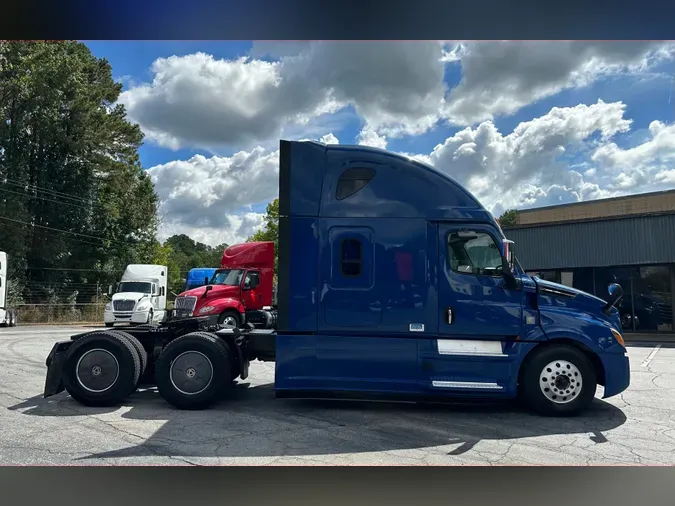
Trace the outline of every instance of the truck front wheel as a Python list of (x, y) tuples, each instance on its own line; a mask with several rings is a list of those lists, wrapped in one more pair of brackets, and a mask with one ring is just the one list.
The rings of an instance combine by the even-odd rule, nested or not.
[(591, 362), (582, 351), (574, 347), (563, 345), (547, 345), (533, 351), (531, 356), (526, 359), (520, 376), (519, 395), (524, 403), (531, 409), (545, 416), (575, 416), (590, 406), (594, 398), (597, 387), (597, 377), (593, 366)]
[(164, 349), (157, 360), (155, 372), (156, 385), (162, 397), (176, 408), (188, 410), (204, 409), (216, 402), (224, 391), (231, 383), (231, 360), (229, 349), (221, 343), (217, 337), (203, 332), (197, 332), (182, 336), (170, 342)]
[(230, 329), (240, 328), (241, 322), (241, 318), (238, 312), (234, 310), (227, 310), (220, 314), (218, 320), (218, 324), (226, 328), (232, 328)]
[(136, 350), (130, 342), (122, 336), (104, 331), (92, 333), (75, 341), (68, 351), (64, 366), (63, 375), (64, 386), (69, 394), (77, 401), (87, 406), (110, 406), (117, 405), (136, 389), (141, 370), (141, 365), (139, 356)]

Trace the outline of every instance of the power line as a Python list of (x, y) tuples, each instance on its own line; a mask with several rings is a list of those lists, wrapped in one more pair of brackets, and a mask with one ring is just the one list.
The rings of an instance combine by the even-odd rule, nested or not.
[(2, 191), (29, 198), (39, 199), (54, 203), (66, 205), (77, 208), (89, 211), (90, 210), (84, 207), (84, 206), (64, 201), (60, 201), (37, 195), (32, 195), (13, 191), (6, 188), (0, 188), (0, 191)]
[[(89, 242), (91, 241), (85, 241), (81, 239), (74, 238), (70, 238), (69, 240), (84, 244), (90, 245), (98, 247), (100, 247), (104, 245), (100, 243)], [(9, 224), (7, 226), (14, 228), (18, 230), (24, 231), (26, 229), (22, 226), (21, 226)], [(51, 233), (49, 232), (47, 231), (47, 233)]]
[(52, 267), (35, 267), (31, 266), (24, 269), (27, 270), (35, 270), (58, 271), (64, 271), (87, 272), (123, 272), (125, 269), (118, 269), (108, 270), (92, 268), (70, 268), (66, 267), (62, 268)]
[(80, 201), (84, 203), (88, 203), (92, 201), (66, 193), (55, 190), (49, 189), (42, 187), (35, 185), (37, 184), (23, 183), (18, 180), (6, 177), (5, 176), (4, 181), (7, 185), (8, 184), (26, 189), (32, 189), (37, 191), (41, 191), (46, 193), (50, 193), (54, 196), (71, 199), (76, 201)]
[[(0, 216), (0, 219), (28, 226), (33, 227), (54, 231), (66, 234), (89, 238), (102, 241), (108, 241), (112, 243), (118, 243), (133, 246), (138, 245), (136, 244), (124, 241), (108, 239), (94, 236), (93, 235), (78, 233), (41, 225), (39, 225), (10, 218), (4, 216)], [(95, 244), (99, 246), (101, 244)]]

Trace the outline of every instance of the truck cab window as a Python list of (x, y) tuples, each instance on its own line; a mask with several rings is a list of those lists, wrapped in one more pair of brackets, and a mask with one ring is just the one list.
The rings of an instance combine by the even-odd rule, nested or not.
[(124, 281), (119, 283), (117, 293), (128, 293), (132, 292), (139, 293), (150, 294), (152, 287), (151, 283), (146, 282)]
[(244, 282), (244, 286), (252, 289), (257, 287), (260, 283), (260, 273), (256, 271), (249, 271), (246, 275)]
[(215, 285), (236, 286), (240, 286), (243, 276), (244, 271), (240, 269), (224, 269), (216, 272), (212, 280), (211, 284)]
[(491, 236), (484, 232), (455, 232), (448, 235), (448, 257), (450, 261), (450, 268), (454, 271), (464, 274), (484, 275), (495, 276), (501, 275), (502, 265), (502, 259), (500, 251), (497, 245)]
[(341, 244), (341, 272), (343, 276), (350, 277), (360, 277), (362, 264), (362, 248), (361, 242), (357, 239), (344, 239)]
[(368, 168), (349, 168), (343, 172), (338, 181), (336, 192), (335, 200), (343, 200), (355, 194), (368, 184), (375, 177), (375, 170)]

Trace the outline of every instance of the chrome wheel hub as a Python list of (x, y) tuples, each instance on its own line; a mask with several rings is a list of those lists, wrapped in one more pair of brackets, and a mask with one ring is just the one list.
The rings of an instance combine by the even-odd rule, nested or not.
[(540, 389), (547, 399), (557, 404), (566, 404), (576, 399), (581, 392), (583, 385), (581, 372), (573, 363), (563, 360), (557, 360), (546, 365), (541, 372), (539, 380)]
[(223, 321), (222, 325), (226, 328), (236, 328), (236, 322), (234, 318), (230, 316), (227, 316)]

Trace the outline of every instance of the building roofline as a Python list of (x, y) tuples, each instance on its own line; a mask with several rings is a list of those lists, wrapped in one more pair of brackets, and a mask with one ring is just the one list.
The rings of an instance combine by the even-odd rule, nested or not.
[(675, 195), (675, 189), (665, 190), (643, 193), (639, 193), (606, 198), (561, 204), (557, 204), (533, 208), (523, 209), (517, 209), (516, 214), (522, 214), (544, 210), (577, 207), (599, 203), (612, 202), (631, 199), (632, 198), (649, 197), (668, 194), (672, 194)]

